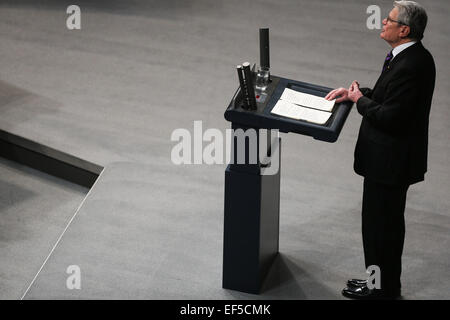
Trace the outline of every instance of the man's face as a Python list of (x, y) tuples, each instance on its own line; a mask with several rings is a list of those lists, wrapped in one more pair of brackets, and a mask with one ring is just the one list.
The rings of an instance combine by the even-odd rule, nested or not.
[(383, 22), (382, 20), (383, 26), (381, 34), (380, 32), (380, 37), (386, 41), (391, 44), (396, 43), (402, 39), (400, 35), (405, 26), (394, 21), (398, 21), (398, 8), (394, 7), (390, 12), (387, 18), (383, 19)]

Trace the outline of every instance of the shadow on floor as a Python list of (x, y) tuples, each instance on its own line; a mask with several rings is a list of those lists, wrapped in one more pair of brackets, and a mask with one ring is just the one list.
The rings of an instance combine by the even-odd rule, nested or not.
[[(25, 189), (19, 185), (13, 184), (3, 180), (0, 180), (0, 217), (5, 213), (6, 209), (14, 206), (18, 204), (26, 201), (31, 198), (33, 198), (36, 194), (31, 190)], [(1, 232), (0, 235), (1, 237)]]
[(2, 129), (6, 131), (13, 130), (15, 126), (34, 118), (48, 114), (56, 114), (62, 105), (56, 101), (50, 99), (14, 85), (10, 83), (0, 80), (0, 111), (3, 116), (7, 115), (14, 119), (14, 123), (2, 123)]

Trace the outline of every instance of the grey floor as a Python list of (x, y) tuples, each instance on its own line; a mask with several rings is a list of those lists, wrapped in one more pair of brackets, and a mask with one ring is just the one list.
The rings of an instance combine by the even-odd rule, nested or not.
[(0, 158), (0, 266), (0, 299), (20, 299), (50, 252), (62, 232), (87, 193), (87, 189), (53, 177), (4, 159)]
[[(1, 287), (0, 297), (14, 299), (26, 292), (25, 298), (130, 298), (169, 299), (200, 298), (341, 299), (340, 290), (347, 278), (364, 275), (360, 229), (361, 179), (352, 172), (353, 151), (360, 120), (356, 110), (352, 110), (337, 142), (330, 144), (293, 134), (283, 135), (280, 238), (280, 257), (270, 275), (264, 292), (259, 297), (221, 289), (221, 271), (224, 165), (193, 165), (175, 166), (169, 158), (174, 143), (169, 139), (174, 129), (183, 128), (193, 131), (193, 120), (203, 120), (203, 128), (228, 129), (223, 113), (237, 86), (234, 65), (244, 61), (258, 62), (258, 27), (270, 26), (272, 74), (330, 87), (347, 86), (355, 79), (368, 87), (375, 83), (388, 46), (378, 36), (379, 31), (366, 29), (366, 9), (373, 1), (169, 1), (77, 1), (82, 10), (82, 31), (68, 31), (65, 26), (67, 5), (57, 1), (3, 1), (0, 5), (0, 129), (10, 132), (105, 167), (103, 174), (79, 210), (73, 201), (81, 203), (80, 192), (62, 199), (61, 206), (72, 209), (60, 215), (62, 225), (47, 233), (46, 228), (33, 223), (35, 216), (12, 221), (1, 235), (3, 250), (0, 273), (8, 284)], [(423, 43), (434, 55), (438, 71), (430, 123), (429, 168), (426, 181), (410, 188), (407, 205), (407, 232), (404, 255), (403, 292), (406, 299), (449, 299), (450, 191), (448, 104), (450, 98), (448, 1), (421, 1), (429, 13), (429, 24)], [(45, 242), (38, 250), (26, 249), (23, 258), (16, 257), (15, 230), (22, 230), (29, 227), (27, 234)], [(68, 290), (65, 285), (67, 265), (79, 265), (82, 272), (82, 290)], [(39, 268), (64, 228), (63, 219), (76, 215), (40, 272)], [(384, 15), (392, 8), (389, 0), (380, 3)], [(34, 210), (36, 215), (51, 214), (29, 205), (25, 211)], [(10, 270), (15, 264), (28, 266)], [(56, 192), (48, 186), (41, 191)]]

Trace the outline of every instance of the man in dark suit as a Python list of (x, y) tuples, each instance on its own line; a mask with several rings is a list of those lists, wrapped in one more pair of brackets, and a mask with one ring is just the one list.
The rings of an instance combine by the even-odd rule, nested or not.
[(383, 29), (380, 35), (392, 48), (385, 60), (382, 72), (373, 89), (361, 88), (355, 80), (348, 89), (341, 88), (331, 91), (325, 98), (329, 100), (336, 98), (337, 102), (350, 100), (356, 103), (357, 109), (362, 116), (362, 120), (355, 150), (354, 171), (364, 177), (362, 213), (362, 229), (364, 253), (366, 268), (370, 266), (378, 266), (381, 273), (381, 288), (377, 289), (365, 280), (352, 279), (347, 282), (347, 286), (342, 292), (344, 296), (357, 299), (386, 298), (396, 298), (400, 296), (401, 259), (405, 234), (404, 214), (407, 190), (410, 185), (424, 180), (424, 175), (427, 170), (427, 156), (429, 115), (435, 81), (435, 67), (433, 57), (423, 46), (421, 42), (427, 21), (426, 11), (414, 1), (395, 1), (393, 9), (383, 21)]

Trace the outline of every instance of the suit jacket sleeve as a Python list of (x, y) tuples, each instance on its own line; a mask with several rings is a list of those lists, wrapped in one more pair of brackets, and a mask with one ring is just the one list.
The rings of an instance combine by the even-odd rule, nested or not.
[[(389, 83), (386, 87), (382, 103), (373, 100), (369, 97), (365, 95), (358, 99), (357, 104), (357, 111), (370, 122), (374, 126), (384, 131), (394, 133), (399, 131), (406, 127), (414, 113), (414, 105), (417, 101), (418, 95), (420, 89), (416, 75), (410, 70), (401, 70)], [(366, 93), (372, 93), (366, 91)]]
[(360, 90), (364, 96), (369, 97), (367, 98), (371, 98), (372, 93), (372, 89), (365, 87), (364, 88), (360, 88)]

